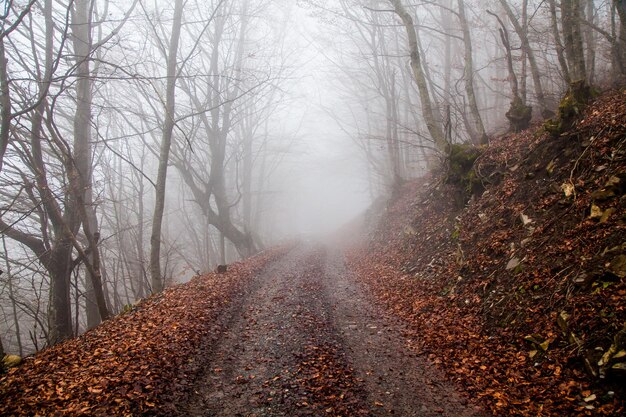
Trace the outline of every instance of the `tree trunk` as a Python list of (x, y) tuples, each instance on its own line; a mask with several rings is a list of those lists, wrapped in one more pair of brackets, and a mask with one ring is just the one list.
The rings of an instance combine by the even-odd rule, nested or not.
[(626, 74), (626, 0), (613, 0), (613, 6), (614, 6), (620, 21), (619, 29), (615, 46), (616, 51), (614, 52), (620, 71), (622, 75)]
[[(2, 239), (3, 251), (5, 255), (5, 264), (6, 270), (5, 272), (8, 286), (9, 294), (9, 299), (11, 300), (11, 304), (15, 329), (16, 339), (18, 347), (19, 356), (23, 356), (23, 346), (21, 336), (20, 320), (19, 320), (15, 295), (13, 283), (13, 278), (11, 270), (11, 264), (9, 260), (7, 247), (6, 243), (6, 239), (4, 235), (2, 235)], [(0, 351), (0, 359), (5, 355)], [(0, 340), (0, 348), (2, 347)], [(0, 274), (2, 274), (1, 270)]]
[(570, 71), (571, 81), (576, 82), (587, 78), (580, 22), (581, 17), (579, 0), (561, 0), (562, 28), (564, 35), (564, 42), (567, 60)]
[(569, 85), (571, 81), (569, 70), (565, 56), (565, 48), (563, 44), (559, 30), (556, 6), (555, 0), (548, 0), (550, 11), (551, 27), (554, 40), (556, 47), (556, 51), (557, 57), (560, 67), (562, 76), (565, 82)]
[(437, 121), (432, 105), (426, 79), (423, 70), (418, 45), (417, 36), (412, 17), (407, 11), (400, 0), (389, 0), (394, 8), (395, 13), (400, 17), (407, 33), (410, 56), (410, 64), (416, 84), (418, 88), (422, 110), (422, 114), (431, 137), (435, 144), (435, 146), (442, 154), (447, 154), (448, 144), (445, 139), (441, 125)]
[(527, 32), (522, 26), (514, 14), (510, 6), (506, 0), (499, 0), (520, 39), (523, 50), (525, 53), (530, 67), (534, 85), (536, 98), (539, 105), (541, 114), (545, 118), (551, 117), (554, 113), (548, 108), (541, 80), (541, 74), (535, 57), (534, 50), (531, 48)]
[(8, 61), (6, 57), (5, 48), (4, 37), (0, 37), (0, 42), (0, 173), (2, 170), (4, 157), (8, 144), (10, 136), (11, 117), (12, 111), (8, 75)]
[(527, 128), (530, 122), (532, 114), (532, 108), (525, 103), (520, 95), (517, 77), (514, 70), (511, 47), (509, 39), (508, 30), (498, 15), (487, 10), (487, 13), (495, 17), (500, 25), (500, 35), (505, 51), (507, 65), (508, 69), (510, 85), (512, 94), (512, 99), (509, 110), (507, 111), (506, 116), (510, 123), (510, 131), (518, 132)]
[(160, 262), (161, 236), (165, 202), (166, 182), (170, 151), (175, 120), (175, 94), (177, 77), (177, 55), (180, 37), (183, 9), (183, 0), (176, 0), (172, 25), (172, 31), (168, 50), (167, 63), (167, 78), (165, 112), (165, 118), (160, 149), (155, 195), (155, 206), (153, 218), (151, 237), (150, 266), (152, 293), (162, 292), (164, 285), (164, 280), (162, 275)]
[(72, 246), (70, 239), (62, 239), (57, 245), (50, 257), (47, 263), (46, 268), (50, 275), (50, 300), (48, 312), (48, 319), (49, 335), (48, 344), (53, 345), (58, 343), (73, 336), (70, 297), (71, 264)]
[(74, 204), (79, 211), (85, 234), (89, 243), (90, 252), (89, 259), (83, 260), (90, 265), (87, 272), (88, 288), (93, 290), (91, 294), (87, 291), (92, 300), (87, 300), (88, 310), (90, 301), (95, 301), (98, 310), (99, 318), (93, 316), (94, 310), (90, 316), (90, 327), (99, 324), (99, 321), (108, 319), (109, 315), (104, 296), (100, 268), (99, 250), (97, 246), (97, 221), (93, 205), (92, 176), (93, 164), (92, 159), (91, 131), (92, 87), (90, 57), (92, 51), (91, 28), (91, 0), (76, 0), (72, 24), (72, 35), (77, 68), (76, 97), (77, 104), (74, 119), (74, 149), (73, 162), (79, 177), (72, 189)]
[(585, 6), (580, 12), (585, 15), (585, 19), (592, 25), (585, 25), (584, 30), (584, 40), (587, 47), (586, 65), (587, 73), (588, 73), (587, 82), (591, 85), (593, 85), (595, 76), (596, 56), (596, 34), (592, 27), (595, 23), (595, 12), (593, 2), (593, 0), (585, 0)]
[(487, 143), (488, 139), (480, 113), (477, 102), (474, 87), (474, 74), (473, 57), (471, 35), (470, 29), (466, 18), (464, 0), (458, 0), (459, 16), (461, 26), (463, 33), (463, 37), (465, 52), (465, 63), (464, 68), (465, 88), (469, 103), (470, 110), (474, 123), (477, 136), (473, 141), (474, 143), (483, 144)]

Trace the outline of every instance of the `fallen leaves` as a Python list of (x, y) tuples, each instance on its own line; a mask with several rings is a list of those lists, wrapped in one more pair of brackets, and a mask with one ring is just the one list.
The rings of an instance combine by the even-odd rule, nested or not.
[[(608, 416), (626, 413), (625, 393), (619, 379), (595, 380), (585, 368), (595, 368), (626, 320), (626, 286), (624, 281), (626, 248), (624, 244), (626, 209), (625, 187), (626, 179), (626, 95), (616, 92), (607, 94), (588, 109), (583, 121), (560, 139), (550, 138), (537, 129), (495, 140), (475, 165), (489, 192), (460, 211), (451, 202), (455, 190), (431, 177), (406, 183), (385, 211), (368, 247), (351, 253), (350, 265), (386, 308), (409, 323), (416, 348), (445, 370), (449, 376), (495, 415), (535, 416), (588, 415)], [(405, 233), (409, 229), (419, 231), (419, 236)]]
[(173, 287), (141, 302), (131, 312), (123, 313), (79, 337), (52, 347), (24, 360), (23, 365), (10, 371), (0, 379), (0, 415), (168, 415), (173, 397), (184, 396), (193, 379), (205, 345), (210, 341), (210, 335), (220, 332), (214, 320), (230, 299), (238, 294), (243, 285), (268, 262), (285, 249), (278, 249), (257, 256), (245, 262), (232, 265), (226, 274), (210, 274), (195, 278), (189, 283)]

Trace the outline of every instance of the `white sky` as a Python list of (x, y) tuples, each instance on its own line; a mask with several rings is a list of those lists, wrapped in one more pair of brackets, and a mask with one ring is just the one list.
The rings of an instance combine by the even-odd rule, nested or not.
[(308, 16), (306, 10), (294, 6), (293, 24), (287, 38), (299, 46), (300, 58), (303, 62), (296, 75), (297, 79), (289, 89), (292, 100), (285, 115), (279, 115), (285, 130), (298, 129), (298, 137), (292, 154), (287, 157), (285, 162), (277, 174), (278, 181), (283, 183), (278, 188), (285, 191), (279, 204), (278, 216), (276, 224), (282, 235), (292, 232), (310, 234), (324, 234), (333, 231), (366, 209), (369, 203), (366, 168), (362, 155), (350, 137), (345, 134), (323, 108), (342, 108), (341, 101), (334, 92), (334, 88), (329, 79), (335, 70), (325, 55), (331, 56), (335, 51), (327, 50), (321, 54), (316, 39), (321, 39), (320, 32), (325, 30), (324, 24), (314, 17)]

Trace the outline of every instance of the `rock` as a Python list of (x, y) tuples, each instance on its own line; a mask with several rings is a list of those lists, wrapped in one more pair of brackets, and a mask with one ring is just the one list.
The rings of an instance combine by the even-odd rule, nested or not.
[(556, 164), (553, 159), (552, 161), (550, 161), (546, 168), (546, 172), (548, 176), (552, 176), (556, 167)]
[(593, 279), (593, 277), (584, 272), (582, 272), (572, 279), (572, 282), (576, 285), (582, 287), (590, 285)]
[(591, 206), (589, 218), (592, 219), (600, 219), (603, 215), (604, 213), (602, 209), (595, 204), (592, 204)]
[(520, 213), (520, 219), (523, 225), (526, 226), (534, 222), (533, 221), (533, 220), (528, 216), (523, 213)]
[(561, 184), (561, 188), (566, 198), (567, 197), (568, 198), (575, 194), (575, 188), (573, 184), (569, 182), (568, 182)]
[(9, 368), (16, 367), (20, 365), (22, 361), (21, 357), (17, 355), (5, 355), (2, 361), (4, 368)]
[(604, 212), (601, 217), (599, 222), (602, 224), (602, 223), (606, 223), (609, 219), (611, 215), (613, 215), (616, 211), (616, 209), (614, 208), (610, 208), (605, 211)]
[(595, 201), (605, 201), (613, 198), (617, 196), (616, 195), (615, 192), (611, 189), (604, 189), (595, 191), (591, 194), (591, 198)]
[(626, 255), (620, 254), (614, 258), (610, 263), (609, 268), (610, 271), (620, 278), (626, 278)]
[(569, 325), (569, 320), (571, 316), (565, 311), (563, 311), (558, 315), (557, 319), (557, 323), (559, 327), (564, 334), (567, 334), (568, 329)]
[(410, 225), (404, 227), (404, 234), (408, 236), (415, 236), (417, 235), (417, 231)]
[(521, 261), (518, 258), (514, 257), (509, 260), (506, 266), (506, 270), (511, 270), (515, 269), (521, 265)]

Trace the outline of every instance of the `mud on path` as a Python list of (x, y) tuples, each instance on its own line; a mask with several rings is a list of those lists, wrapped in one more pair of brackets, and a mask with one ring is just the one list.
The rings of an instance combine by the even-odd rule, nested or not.
[(178, 407), (180, 415), (201, 416), (437, 416), (479, 416), (433, 366), (406, 349), (401, 325), (384, 318), (370, 303), (365, 294), (345, 269), (341, 255), (323, 247), (299, 246), (272, 265), (252, 282), (246, 295), (237, 301), (222, 320), (226, 321), (226, 330), (208, 357), (204, 375), (199, 379), (188, 403)]

